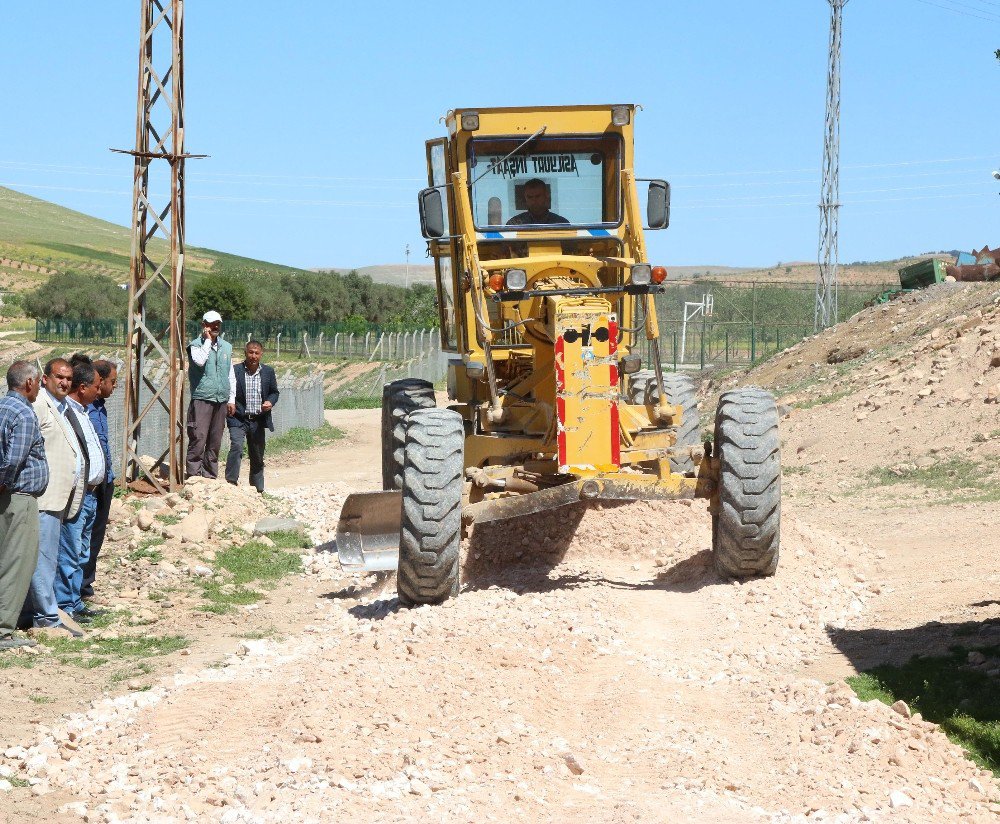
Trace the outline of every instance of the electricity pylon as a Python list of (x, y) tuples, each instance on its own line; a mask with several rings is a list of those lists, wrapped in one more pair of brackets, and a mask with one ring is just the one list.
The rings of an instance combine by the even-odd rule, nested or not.
[[(144, 478), (160, 493), (180, 488), (184, 481), (185, 425), (184, 406), (185, 384), (184, 231), (185, 159), (195, 156), (184, 153), (184, 82), (183, 49), (184, 0), (141, 0), (136, 138), (135, 149), (123, 152), (134, 156), (134, 181), (132, 211), (132, 235), (126, 363), (125, 425), (122, 474), (125, 484)], [(168, 420), (166, 446), (157, 455), (155, 448), (151, 468), (139, 462), (139, 436), (144, 422), (151, 423), (154, 409), (165, 410)], [(169, 192), (153, 205), (149, 172), (169, 178)], [(156, 383), (145, 374), (146, 358), (156, 354), (166, 366)], [(140, 400), (140, 387), (146, 386), (150, 395), (143, 404)], [(150, 298), (157, 291), (168, 299), (158, 302)], [(160, 317), (150, 317), (153, 307), (162, 312)]]
[(842, 41), (842, 11), (848, 0), (828, 0), (831, 10), (824, 144), (823, 169), (821, 191), (818, 262), (814, 319), (814, 330), (820, 330), (838, 322), (838, 231), (839, 209), (840, 95), (840, 68)]

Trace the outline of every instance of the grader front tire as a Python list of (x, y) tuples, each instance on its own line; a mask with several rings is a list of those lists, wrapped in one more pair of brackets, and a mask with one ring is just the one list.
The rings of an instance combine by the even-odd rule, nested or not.
[(772, 394), (755, 387), (749, 387), (722, 394), (716, 416), (713, 455), (719, 459), (718, 511), (713, 515), (713, 556), (716, 569), (722, 575), (735, 578), (773, 575), (778, 565), (780, 544), (781, 474), (777, 408)]
[(460, 584), (461, 509), (464, 466), (464, 426), (462, 417), (454, 411), (441, 409), (425, 409), (412, 412), (407, 422), (402, 485), (402, 512), (397, 581), (397, 593), (403, 605), (436, 604), (458, 595)]
[(427, 380), (409, 378), (391, 382), (383, 386), (381, 429), (383, 490), (399, 490), (402, 484), (403, 458), (407, 417), (415, 410), (420, 409), (434, 408), (436, 404), (433, 387)]

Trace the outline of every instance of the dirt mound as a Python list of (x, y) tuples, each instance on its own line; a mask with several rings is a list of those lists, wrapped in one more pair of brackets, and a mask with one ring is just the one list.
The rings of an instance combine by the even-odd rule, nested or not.
[(705, 511), (693, 518), (691, 502), (643, 501), (596, 504), (579, 503), (545, 513), (474, 525), (468, 539), (464, 543), (463, 579), (477, 586), (485, 582), (492, 582), (512, 567), (551, 568), (565, 561), (584, 561), (589, 558), (617, 557), (636, 560), (667, 559), (676, 548), (693, 539), (707, 545), (710, 538), (710, 519)]
[[(944, 284), (859, 313), (848, 321), (805, 340), (756, 368), (728, 376), (710, 388), (724, 390), (748, 382), (771, 388), (790, 411), (782, 425), (785, 466), (827, 470), (835, 480), (841, 480), (845, 469), (864, 471), (901, 464), (928, 465), (956, 459), (986, 464), (1000, 456), (1000, 432), (996, 403), (1000, 397), (1000, 284)], [(711, 400), (702, 408), (715, 409)]]

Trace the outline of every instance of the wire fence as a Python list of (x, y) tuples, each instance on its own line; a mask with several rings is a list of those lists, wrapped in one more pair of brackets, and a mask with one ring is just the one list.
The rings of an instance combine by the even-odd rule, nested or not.
[[(353, 323), (327, 323), (296, 321), (238, 321), (224, 322), (223, 337), (235, 345), (241, 346), (251, 339), (261, 342), (266, 352), (294, 349), (305, 339), (313, 347), (332, 351), (336, 342), (348, 352), (362, 352), (362, 346), (358, 342), (353, 349), (345, 342), (349, 339), (352, 344), (363, 339), (379, 339), (384, 336), (396, 341), (409, 343), (418, 338), (428, 339), (437, 335), (437, 330), (427, 328), (391, 329), (374, 324), (363, 326)], [(35, 340), (39, 342), (69, 344), (125, 345), (127, 334), (127, 322), (119, 319), (35, 319)], [(201, 333), (201, 322), (188, 320), (185, 327), (189, 341)]]
[[(814, 333), (815, 283), (734, 282), (706, 281), (668, 285), (666, 292), (657, 296), (656, 305), (660, 336), (660, 357), (664, 366), (680, 369), (702, 369), (729, 364), (746, 364), (770, 357)], [(876, 301), (889, 289), (898, 288), (898, 283), (843, 284), (840, 288), (838, 322), (845, 320)], [(652, 365), (652, 347), (646, 344), (646, 365)]]
[[(660, 332), (660, 357), (665, 366), (702, 369), (717, 365), (751, 363), (772, 355), (814, 333), (815, 283), (758, 281), (746, 282), (707, 279), (682, 283), (670, 283), (655, 300)], [(261, 341), (269, 355), (319, 360), (328, 359), (379, 362), (387, 380), (403, 377), (423, 377), (436, 383), (447, 375), (447, 358), (441, 351), (439, 330), (430, 328), (397, 331), (372, 326), (363, 332), (344, 324), (325, 324), (294, 321), (280, 322), (235, 321), (225, 324), (225, 336), (238, 351), (250, 338)], [(123, 345), (126, 332), (123, 320), (36, 320), (36, 341), (74, 345)], [(887, 290), (898, 288), (898, 283), (841, 284), (839, 291), (837, 323), (844, 320), (879, 299)], [(381, 393), (381, 384), (355, 386), (366, 398)], [(197, 323), (187, 323), (192, 339), (201, 329)], [(647, 365), (652, 363), (652, 348), (645, 346)]]

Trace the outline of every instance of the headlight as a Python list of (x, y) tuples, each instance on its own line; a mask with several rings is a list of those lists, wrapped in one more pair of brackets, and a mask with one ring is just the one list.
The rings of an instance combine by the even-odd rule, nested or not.
[(527, 284), (527, 278), (526, 271), (522, 269), (509, 269), (506, 274), (506, 288), (513, 291), (519, 291), (524, 290)]
[(468, 131), (473, 131), (478, 130), (480, 125), (478, 112), (466, 112), (461, 115), (461, 129)]
[(630, 279), (632, 284), (642, 286), (649, 285), (651, 278), (651, 268), (650, 264), (644, 263), (634, 264), (631, 268), (631, 275)]
[(612, 124), (615, 126), (624, 126), (629, 124), (630, 120), (630, 107), (624, 105), (612, 106)]

